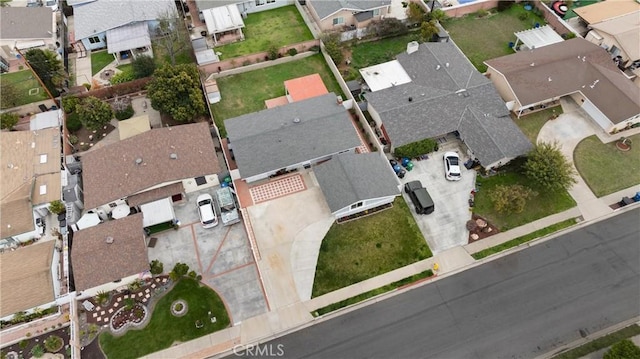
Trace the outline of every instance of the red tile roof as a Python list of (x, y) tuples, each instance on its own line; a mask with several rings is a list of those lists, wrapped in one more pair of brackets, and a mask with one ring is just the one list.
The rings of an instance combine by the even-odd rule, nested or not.
[(284, 82), (285, 87), (293, 102), (300, 101), (306, 99), (323, 95), (329, 93), (319, 74), (314, 74), (289, 80)]

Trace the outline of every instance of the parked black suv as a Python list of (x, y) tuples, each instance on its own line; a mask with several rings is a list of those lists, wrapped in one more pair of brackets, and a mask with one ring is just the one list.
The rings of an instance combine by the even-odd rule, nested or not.
[(415, 207), (417, 214), (429, 214), (433, 212), (435, 208), (433, 201), (428, 192), (422, 185), (420, 181), (412, 181), (405, 184), (404, 189), (405, 193), (407, 193)]

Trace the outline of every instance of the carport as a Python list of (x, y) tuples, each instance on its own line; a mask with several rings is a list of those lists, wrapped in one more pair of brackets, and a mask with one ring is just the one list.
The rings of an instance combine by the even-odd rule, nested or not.
[(234, 4), (230, 4), (230, 5), (207, 9), (202, 12), (207, 28), (208, 33), (212, 35), (215, 44), (218, 45), (218, 40), (225, 36), (228, 33), (233, 33), (241, 39), (245, 39), (241, 29), (244, 27), (244, 23), (237, 6)]
[(140, 205), (140, 208), (143, 215), (143, 227), (149, 227), (157, 224), (169, 222), (175, 220), (175, 215), (172, 203), (169, 197), (159, 200), (145, 204)]
[(563, 41), (565, 40), (548, 25), (543, 26), (514, 33), (517, 39), (513, 47), (514, 50), (528, 50), (542, 47)]

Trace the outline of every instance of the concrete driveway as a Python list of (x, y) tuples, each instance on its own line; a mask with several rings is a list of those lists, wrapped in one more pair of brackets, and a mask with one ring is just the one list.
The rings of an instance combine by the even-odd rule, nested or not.
[(167, 231), (153, 236), (159, 239), (154, 248), (149, 248), (149, 260), (158, 259), (163, 263), (165, 272), (171, 271), (174, 265), (179, 262), (188, 264), (191, 269), (202, 275), (202, 281), (216, 291), (222, 298), (226, 305), (233, 324), (266, 312), (267, 306), (264, 294), (245, 229), (242, 223), (226, 226), (219, 225), (210, 229), (203, 229), (199, 220), (195, 200), (199, 194), (204, 193), (214, 194), (216, 187), (187, 194), (186, 203), (174, 206), (175, 215), (182, 223), (180, 229)]
[(405, 177), (401, 180), (403, 184), (414, 180), (420, 180), (431, 196), (435, 205), (435, 211), (428, 215), (418, 215), (409, 197), (403, 190), (403, 195), (432, 252), (436, 254), (450, 248), (468, 244), (468, 232), (466, 228), (466, 222), (472, 218), (469, 209), (468, 201), (471, 190), (475, 187), (475, 171), (461, 167), (462, 177), (460, 181), (447, 181), (444, 176), (443, 154), (448, 151), (454, 151), (458, 152), (463, 163), (467, 159), (460, 150), (457, 143), (449, 142), (440, 146), (440, 150), (430, 155), (427, 160), (413, 161), (414, 167), (412, 171), (408, 171)]

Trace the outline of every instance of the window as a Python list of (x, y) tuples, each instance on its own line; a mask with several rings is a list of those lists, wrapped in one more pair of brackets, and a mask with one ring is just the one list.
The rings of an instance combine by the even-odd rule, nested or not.
[(340, 18), (334, 18), (333, 20), (333, 24), (334, 26), (343, 24), (344, 22), (344, 18), (342, 17), (338, 17)]
[(255, 2), (256, 6), (260, 6), (265, 4), (265, 0), (256, 0)]
[(276, 0), (268, 0), (265, 2), (270, 3), (275, 3)]
[(46, 183), (45, 185), (41, 185), (39, 188), (39, 194), (41, 195), (45, 195), (47, 192), (47, 188)]
[(379, 16), (380, 14), (380, 9), (375, 9), (374, 8), (373, 13), (374, 18), (375, 16)]
[(89, 38), (89, 42), (92, 44), (99, 43), (101, 42), (99, 37), (98, 36), (94, 36)]
[(361, 207), (362, 207), (363, 203), (364, 202), (360, 202), (356, 203), (352, 205), (351, 204), (351, 209), (355, 209)]
[(47, 163), (47, 154), (41, 154), (40, 157), (40, 163), (42, 164)]
[(109, 207), (112, 208), (118, 207), (117, 206), (117, 204), (115, 203), (109, 203)]

